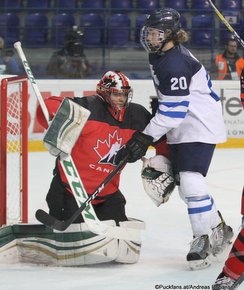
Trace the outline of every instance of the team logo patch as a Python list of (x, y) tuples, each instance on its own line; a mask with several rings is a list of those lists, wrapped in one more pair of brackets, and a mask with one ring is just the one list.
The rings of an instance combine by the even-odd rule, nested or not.
[(121, 139), (118, 135), (118, 131), (116, 129), (113, 134), (109, 134), (107, 139), (104, 140), (98, 139), (96, 146), (94, 149), (100, 158), (100, 161), (97, 163), (103, 164), (107, 164), (116, 165), (115, 159), (118, 151), (124, 146), (121, 146), (122, 142), (122, 137)]

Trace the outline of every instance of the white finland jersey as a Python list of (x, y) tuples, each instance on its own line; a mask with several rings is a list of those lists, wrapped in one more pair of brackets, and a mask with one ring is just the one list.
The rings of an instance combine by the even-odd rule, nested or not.
[(226, 142), (226, 131), (222, 114), (222, 109), (220, 99), (211, 89), (212, 85), (210, 78), (205, 69), (184, 46), (180, 45), (171, 49), (162, 55), (153, 54), (149, 54), (149, 61), (152, 74), (159, 101), (159, 106), (157, 112), (143, 132), (154, 137), (154, 141), (158, 140), (161, 136), (167, 134), (167, 139), (169, 144), (185, 143), (190, 142), (200, 142), (214, 144)]

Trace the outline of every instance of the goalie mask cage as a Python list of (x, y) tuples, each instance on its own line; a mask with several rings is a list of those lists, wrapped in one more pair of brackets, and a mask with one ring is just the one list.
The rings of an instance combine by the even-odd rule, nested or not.
[(27, 223), (28, 215), (27, 191), (28, 189), (27, 183), (28, 165), (28, 80), (24, 77), (9, 77), (1, 80), (0, 109), (0, 192), (0, 226), (16, 223)]

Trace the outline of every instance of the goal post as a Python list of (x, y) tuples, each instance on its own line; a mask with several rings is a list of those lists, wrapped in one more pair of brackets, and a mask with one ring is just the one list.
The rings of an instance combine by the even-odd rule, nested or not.
[(28, 134), (28, 81), (26, 77), (6, 77), (1, 80), (0, 103), (0, 226), (16, 223), (27, 223), (28, 219)]

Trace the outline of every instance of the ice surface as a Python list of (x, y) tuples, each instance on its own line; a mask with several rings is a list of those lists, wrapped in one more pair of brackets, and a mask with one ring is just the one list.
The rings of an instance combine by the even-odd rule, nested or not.
[[(61, 268), (25, 265), (0, 265), (0, 290), (80, 290), (84, 289), (95, 290), (142, 290), (165, 289), (210, 289), (210, 286), (222, 269), (226, 255), (219, 261), (213, 261), (212, 267), (199, 271), (189, 271), (185, 258), (188, 251), (192, 235), (185, 205), (179, 197), (176, 188), (169, 202), (157, 208), (144, 192), (140, 178), (141, 160), (134, 164), (128, 164), (122, 175), (121, 184), (121, 190), (127, 199), (127, 216), (141, 219), (146, 222), (146, 230), (139, 262), (133, 265), (111, 264), (88, 266), (77, 268)], [(208, 175), (209, 193), (212, 194), (227, 223), (232, 226), (237, 235), (241, 221), (240, 208), (242, 187), (244, 183), (244, 149), (217, 149)], [(40, 208), (47, 209), (45, 202), (45, 196), (49, 186), (54, 165), (54, 158), (45, 153), (30, 153), (29, 160), (30, 179), (29, 194), (30, 221), (36, 223), (34, 216), (36, 209)], [(238, 290), (244, 289), (244, 284)]]

